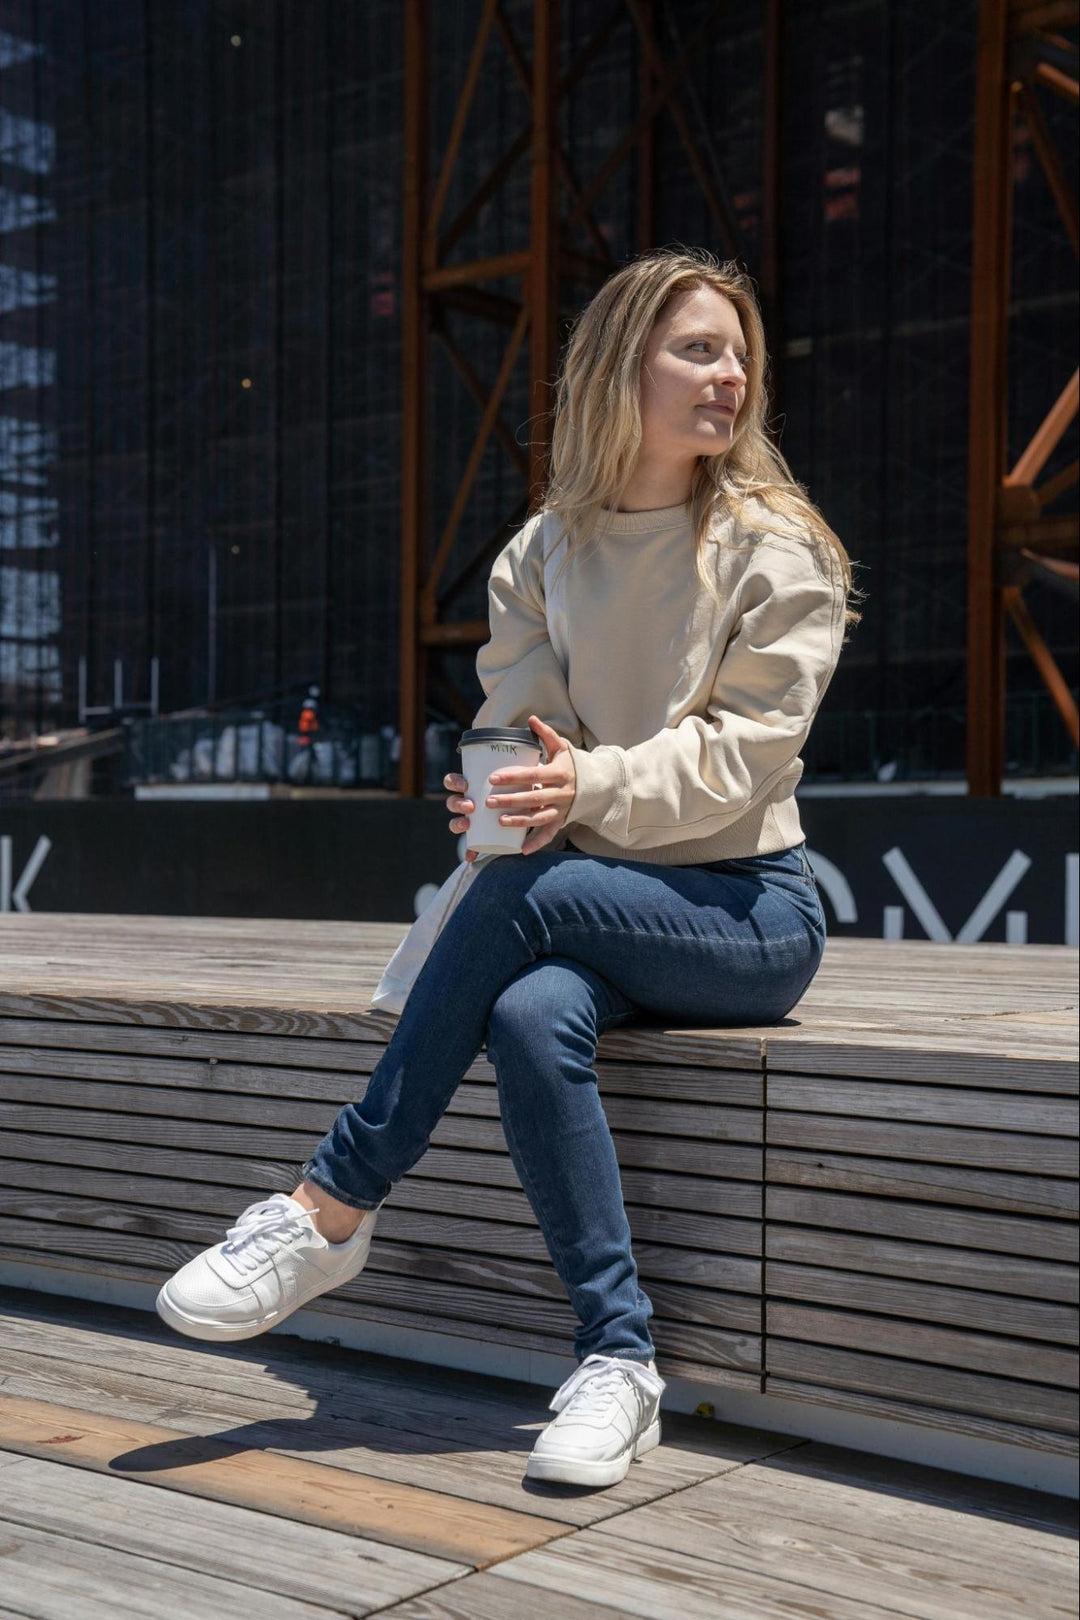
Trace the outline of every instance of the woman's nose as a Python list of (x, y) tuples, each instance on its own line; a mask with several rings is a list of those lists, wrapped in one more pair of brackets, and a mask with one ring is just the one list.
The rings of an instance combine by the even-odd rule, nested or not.
[(717, 361), (715, 368), (717, 385), (733, 388), (742, 387), (746, 381), (746, 374), (739, 362), (733, 358), (720, 357)]

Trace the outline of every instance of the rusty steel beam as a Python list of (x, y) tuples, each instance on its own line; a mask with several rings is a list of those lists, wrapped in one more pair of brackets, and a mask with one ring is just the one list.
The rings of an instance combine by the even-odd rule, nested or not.
[(1080, 253), (1080, 231), (1078, 227), (1077, 200), (1069, 185), (1060, 156), (1042, 110), (1030, 87), (1025, 84), (1020, 87), (1020, 107), (1032, 137), (1036, 152), (1053, 195), (1074, 254)]
[(1026, 487), (1030, 488), (1080, 408), (1080, 367), (1064, 387), (1014, 466), (1004, 479), (1005, 486), (1011, 488)]
[(1080, 747), (1080, 719), (1076, 702), (1051, 653), (1039, 631), (1018, 586), (1010, 585), (1004, 588), (1005, 606), (1043, 679), (1071, 738), (1074, 747)]
[(427, 0), (406, 0), (403, 211), (402, 328), (402, 460), (399, 649), (399, 726), (400, 736), (399, 793), (415, 797), (423, 793), (424, 738), (426, 725), (427, 651), (419, 636), (419, 592), (423, 578), (426, 535), (426, 378), (428, 345), (428, 295), (423, 285), (423, 246), (427, 135)]
[(1028, 547), (1035, 562), (1041, 553), (1067, 558), (1077, 551), (1078, 520), (1074, 514), (1045, 515), (1042, 509), (1077, 480), (1073, 465), (1038, 487), (1034, 483), (1080, 408), (1078, 374), (1065, 383), (1011, 469), (1007, 468), (1009, 267), (1012, 241), (1012, 143), (1015, 118), (1024, 117), (1071, 246), (1077, 251), (1076, 203), (1034, 89), (1039, 82), (1075, 105), (1077, 80), (1036, 55), (1046, 27), (1076, 24), (1078, 4), (1036, 5), (1020, 0), (980, 0), (976, 76), (969, 422), (966, 771), (969, 794), (987, 797), (1000, 795), (1004, 765), (1006, 614), (1013, 622), (1076, 745), (1076, 704), (1023, 598), (1017, 576), (1018, 552)]
[(556, 325), (558, 299), (559, 247), (558, 197), (554, 155), (557, 144), (555, 78), (558, 64), (559, 0), (534, 0), (534, 26), (532, 78), (533, 120), (531, 210), (531, 265), (527, 276), (531, 326), (530, 337), (529, 494), (531, 510), (541, 498), (547, 475), (550, 439), (551, 390), (558, 357)]

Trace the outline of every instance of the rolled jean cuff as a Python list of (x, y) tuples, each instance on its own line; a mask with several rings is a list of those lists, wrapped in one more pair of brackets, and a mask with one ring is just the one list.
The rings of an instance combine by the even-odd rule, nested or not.
[(340, 1202), (352, 1208), (363, 1211), (377, 1210), (385, 1200), (380, 1200), (376, 1203), (364, 1203), (338, 1189), (313, 1170), (310, 1161), (301, 1168), (301, 1178), (317, 1186)]

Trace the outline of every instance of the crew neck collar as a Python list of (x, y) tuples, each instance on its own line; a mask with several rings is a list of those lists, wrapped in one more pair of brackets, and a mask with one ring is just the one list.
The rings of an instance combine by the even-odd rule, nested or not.
[(602, 508), (602, 519), (607, 533), (647, 533), (687, 525), (689, 521), (689, 501), (675, 506), (626, 512)]

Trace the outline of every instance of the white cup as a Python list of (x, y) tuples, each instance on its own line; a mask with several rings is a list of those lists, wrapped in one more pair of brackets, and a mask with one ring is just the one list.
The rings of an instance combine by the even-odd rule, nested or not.
[(530, 829), (526, 826), (512, 826), (499, 823), (499, 815), (513, 813), (510, 805), (488, 807), (485, 802), (489, 794), (508, 795), (528, 790), (532, 784), (490, 784), (490, 774), (504, 767), (533, 766), (547, 762), (546, 749), (530, 727), (485, 727), (464, 731), (458, 746), (462, 761), (462, 771), (467, 783), (465, 796), (473, 801), (475, 809), (470, 813), (466, 849), (478, 853), (505, 853), (520, 852)]

